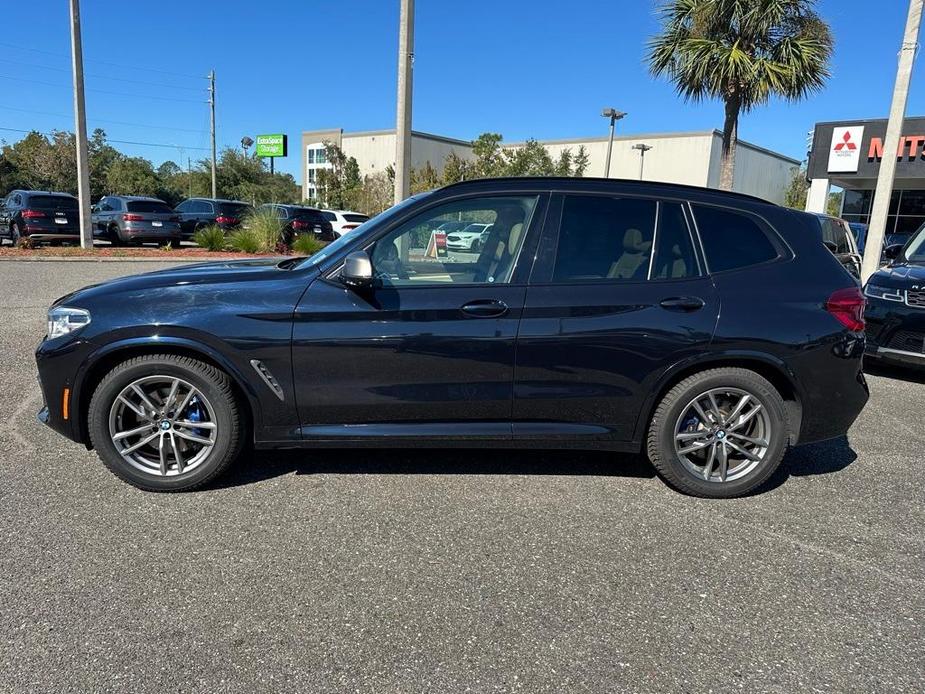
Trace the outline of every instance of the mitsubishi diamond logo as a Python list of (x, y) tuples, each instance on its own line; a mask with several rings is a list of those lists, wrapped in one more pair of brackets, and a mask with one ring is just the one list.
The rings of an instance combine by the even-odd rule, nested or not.
[(831, 150), (829, 155), (828, 168), (829, 173), (856, 173), (858, 169), (864, 130), (864, 126), (848, 126), (846, 127), (837, 127), (833, 129)]

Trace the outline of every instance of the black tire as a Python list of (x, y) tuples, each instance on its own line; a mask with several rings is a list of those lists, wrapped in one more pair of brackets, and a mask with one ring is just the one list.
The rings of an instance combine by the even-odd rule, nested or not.
[[(244, 445), (244, 426), (239, 405), (235, 397), (230, 378), (222, 371), (213, 366), (191, 358), (172, 355), (147, 355), (125, 361), (113, 368), (103, 379), (94, 391), (88, 413), (88, 429), (93, 446), (108, 469), (121, 479), (143, 490), (157, 492), (174, 492), (189, 491), (202, 487), (219, 476), (239, 457)], [(115, 400), (124, 388), (140, 378), (155, 375), (178, 377), (191, 384), (202, 393), (211, 405), (217, 426), (214, 446), (206, 458), (191, 471), (168, 477), (147, 473), (132, 466), (118, 452), (110, 436), (109, 425), (110, 410)]]
[(120, 234), (118, 226), (114, 224), (109, 227), (108, 232), (108, 238), (112, 246), (117, 247), (125, 246), (126, 245)]
[(11, 244), (14, 248), (18, 246), (22, 237), (21, 229), (18, 222), (14, 222), (11, 226), (10, 232)]
[[(647, 440), (647, 450), (649, 458), (663, 479), (676, 490), (689, 495), (708, 498), (732, 498), (748, 494), (768, 480), (778, 467), (789, 445), (791, 430), (782, 397), (770, 382), (755, 372), (740, 368), (717, 368), (694, 374), (674, 386), (662, 399), (651, 419)], [(771, 433), (766, 452), (756, 467), (737, 479), (720, 482), (715, 480), (708, 481), (689, 470), (682, 461), (675, 448), (675, 427), (679, 419), (694, 399), (711, 389), (733, 388), (747, 392), (760, 403), (767, 415)]]

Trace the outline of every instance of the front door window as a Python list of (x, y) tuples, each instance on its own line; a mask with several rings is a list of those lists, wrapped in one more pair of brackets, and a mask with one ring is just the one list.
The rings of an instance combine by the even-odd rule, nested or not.
[(375, 276), (383, 286), (414, 286), (460, 284), (504, 284), (510, 281), (537, 202), (537, 196), (487, 197), (444, 204), (425, 212), (378, 240), (370, 250)]

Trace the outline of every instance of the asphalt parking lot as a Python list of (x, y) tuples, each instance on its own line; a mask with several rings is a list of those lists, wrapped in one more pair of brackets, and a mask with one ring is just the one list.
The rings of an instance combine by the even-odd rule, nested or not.
[(161, 267), (152, 263), (0, 262), (0, 412), (0, 691), (597, 692), (922, 692), (925, 682), (925, 377), (890, 371), (871, 376), (872, 400), (846, 439), (795, 449), (765, 492), (742, 500), (714, 502), (686, 498), (668, 489), (641, 458), (584, 453), (331, 451), (253, 456), (217, 488), (183, 495), (149, 495), (117, 481), (91, 453), (45, 429), (33, 418), (40, 404), (32, 351), (44, 332), (45, 308), (54, 298), (91, 282)]

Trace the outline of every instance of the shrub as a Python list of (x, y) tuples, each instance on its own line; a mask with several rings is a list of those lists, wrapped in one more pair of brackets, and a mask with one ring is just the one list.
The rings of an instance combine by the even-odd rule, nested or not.
[(272, 209), (257, 209), (244, 219), (243, 225), (256, 241), (258, 246), (257, 250), (249, 252), (274, 253), (282, 235), (282, 226), (281, 222)]
[(310, 233), (298, 236), (294, 241), (292, 245), (293, 252), (299, 255), (311, 256), (326, 245), (316, 238)]
[(160, 246), (158, 250), (169, 252), (174, 250), (173, 241), (169, 241), (165, 244)]
[(228, 238), (228, 245), (235, 250), (246, 253), (257, 253), (262, 249), (261, 241), (256, 232), (251, 228), (241, 228), (232, 233)]
[(19, 237), (18, 248), (27, 250), (36, 248), (37, 246), (36, 242), (30, 237), (26, 236)]
[(222, 251), (226, 246), (226, 239), (224, 231), (219, 227), (215, 225), (210, 225), (199, 230), (194, 233), (193, 238), (194, 242), (200, 247), (204, 248), (211, 252)]

